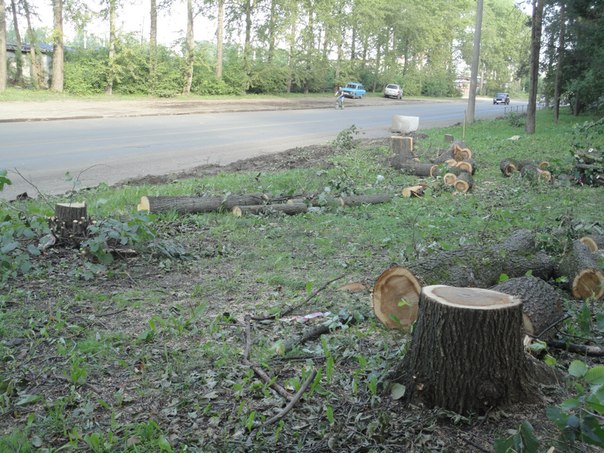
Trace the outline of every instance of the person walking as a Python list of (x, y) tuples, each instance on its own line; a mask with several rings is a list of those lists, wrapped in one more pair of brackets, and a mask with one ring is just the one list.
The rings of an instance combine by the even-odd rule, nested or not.
[(344, 95), (342, 88), (340, 87), (339, 86), (335, 94), (336, 98), (336, 107), (334, 108), (338, 109), (343, 110), (344, 106), (343, 107)]

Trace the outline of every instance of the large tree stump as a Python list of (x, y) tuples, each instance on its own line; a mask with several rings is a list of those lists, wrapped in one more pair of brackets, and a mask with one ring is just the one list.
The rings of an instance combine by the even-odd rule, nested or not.
[(491, 290), (514, 296), (522, 301), (523, 321), (523, 325), (525, 333), (530, 336), (545, 339), (552, 337), (556, 331), (552, 329), (545, 331), (550, 328), (563, 318), (565, 314), (564, 310), (563, 301), (559, 292), (552, 286), (543, 280), (532, 276), (524, 276), (510, 279), (491, 288)]
[(463, 288), (437, 285), (423, 288), (419, 308), (419, 313), (413, 334), (411, 348), (404, 358), (401, 367), (403, 374), (398, 380), (406, 386), (406, 399), (422, 402), (429, 407), (439, 407), (462, 414), (476, 413), (481, 414), (493, 408), (513, 403), (534, 401), (540, 399), (532, 380), (531, 369), (523, 348), (521, 301), (509, 295), (485, 289)]
[(222, 197), (218, 196), (205, 196), (201, 197), (187, 196), (159, 196), (155, 197), (147, 196), (142, 196), (138, 207), (138, 211), (147, 211), (151, 213), (175, 211), (182, 214), (203, 213), (224, 210), (231, 210), (234, 206), (249, 205), (257, 205), (265, 203), (269, 200), (268, 196), (264, 194), (259, 193), (257, 194), (235, 195), (230, 195)]
[(534, 235), (526, 230), (519, 230), (500, 243), (489, 247), (468, 246), (455, 250), (434, 253), (420, 260), (401, 266), (394, 266), (381, 273), (374, 286), (372, 299), (375, 314), (386, 327), (406, 329), (415, 321), (421, 288), (425, 286), (439, 284), (461, 287), (469, 287), (488, 288), (498, 283), (501, 274), (506, 274), (511, 278), (520, 277), (531, 271), (534, 276), (547, 280), (552, 274), (554, 267), (551, 257), (540, 251), (536, 252)]
[(394, 155), (399, 157), (403, 161), (408, 160), (412, 160), (415, 156), (413, 150), (413, 138), (405, 136), (391, 136), (391, 149)]
[(568, 285), (573, 297), (580, 299), (585, 299), (591, 297), (599, 300), (604, 294), (604, 272), (599, 268), (594, 255), (579, 239), (572, 242), (572, 247), (560, 262), (558, 271), (560, 275), (568, 277)]

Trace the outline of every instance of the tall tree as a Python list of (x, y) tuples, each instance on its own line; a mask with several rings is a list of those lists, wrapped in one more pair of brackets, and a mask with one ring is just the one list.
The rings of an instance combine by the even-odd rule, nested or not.
[(565, 34), (566, 6), (564, 2), (562, 2), (560, 7), (559, 22), (559, 30), (557, 56), (557, 66), (555, 70), (554, 91), (554, 121), (556, 125), (559, 119), (560, 101), (562, 77), (562, 68), (564, 61)]
[(476, 17), (476, 23), (474, 33), (474, 43), (471, 69), (470, 90), (468, 102), (467, 117), (468, 122), (473, 123), (475, 119), (475, 105), (477, 86), (480, 52), (480, 51), (483, 11), (483, 0), (477, 0)]
[(52, 71), (52, 77), (51, 90), (57, 92), (62, 92), (64, 87), (64, 47), (63, 24), (63, 0), (53, 0), (53, 48)]
[(532, 26), (531, 33), (530, 73), (529, 74), (529, 93), (525, 131), (529, 134), (534, 134), (536, 127), (536, 107), (538, 84), (540, 54), (541, 44), (542, 24), (544, 5), (544, 0), (533, 0)]
[(149, 52), (149, 77), (152, 93), (155, 89), (156, 82), (157, 60), (157, 0), (150, 0), (150, 29)]
[(13, 26), (15, 37), (16, 50), (15, 51), (16, 75), (15, 79), (17, 86), (23, 86), (23, 67), (22, 46), (22, 42), (18, 22), (18, 6), (16, 0), (11, 0), (11, 7), (13, 19)]
[(222, 79), (223, 67), (224, 33), (225, 0), (218, 0), (217, 11), (217, 30), (216, 61), (215, 76), (218, 80)]
[(27, 0), (22, 0), (22, 5), (27, 24), (27, 35), (30, 48), (29, 52), (30, 56), (30, 79), (34, 89), (38, 89), (40, 85), (40, 76), (41, 72), (39, 62), (37, 57), (36, 38), (31, 21), (31, 11), (30, 6)]
[(186, 48), (185, 55), (185, 66), (184, 83), (182, 92), (186, 95), (190, 94), (191, 90), (193, 75), (194, 53), (194, 23), (193, 0), (187, 0), (187, 19), (186, 40), (185, 44)]
[(108, 60), (107, 77), (105, 91), (106, 95), (112, 95), (117, 72), (116, 55), (116, 45), (117, 33), (116, 29), (117, 11), (117, 0), (107, 0), (107, 9), (106, 13), (109, 19), (109, 32), (108, 55)]
[(7, 63), (6, 40), (6, 28), (5, 7), (4, 0), (0, 0), (0, 92), (5, 91), (7, 84)]

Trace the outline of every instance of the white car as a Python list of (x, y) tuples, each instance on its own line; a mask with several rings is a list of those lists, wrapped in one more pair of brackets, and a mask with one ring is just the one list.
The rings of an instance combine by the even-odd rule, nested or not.
[(396, 98), (397, 99), (402, 99), (403, 94), (403, 90), (402, 89), (399, 85), (395, 84), (387, 84), (384, 89), (384, 97)]

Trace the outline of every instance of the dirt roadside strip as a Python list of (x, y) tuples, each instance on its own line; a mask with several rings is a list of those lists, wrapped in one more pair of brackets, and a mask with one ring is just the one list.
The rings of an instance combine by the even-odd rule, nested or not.
[[(191, 100), (177, 99), (106, 100), (93, 100), (35, 101), (8, 101), (0, 102), (0, 122), (48, 121), (53, 120), (110, 118), (142, 116), (181, 115), (193, 114), (300, 109), (316, 109), (333, 108), (335, 102), (333, 98), (327, 96), (323, 97), (314, 96), (312, 97), (286, 98), (273, 97), (257, 99)], [(365, 98), (347, 102), (347, 107), (373, 106), (396, 103), (402, 104), (411, 102), (407, 100), (400, 101), (387, 99), (379, 97), (365, 97)]]

